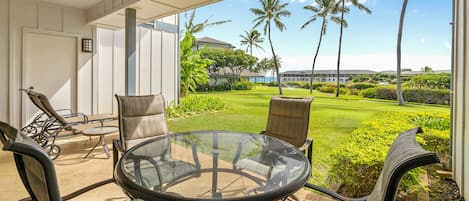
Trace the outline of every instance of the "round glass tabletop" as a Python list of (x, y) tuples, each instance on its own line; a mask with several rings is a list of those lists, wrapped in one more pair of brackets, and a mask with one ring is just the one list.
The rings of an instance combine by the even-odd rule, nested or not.
[(289, 195), (301, 188), (309, 178), (311, 171), (309, 163), (303, 153), (291, 145), (281, 140), (264, 135), (224, 131), (197, 131), (161, 136), (148, 140), (129, 149), (120, 159), (115, 171), (115, 177), (119, 185), (132, 197), (147, 200), (275, 200)]

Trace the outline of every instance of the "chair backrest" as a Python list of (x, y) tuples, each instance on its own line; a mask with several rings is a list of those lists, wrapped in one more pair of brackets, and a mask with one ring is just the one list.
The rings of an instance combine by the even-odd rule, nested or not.
[(35, 92), (34, 91), (34, 96), (40, 101), (40, 105), (42, 105), (42, 109), (44, 113), (46, 113), (49, 117), (54, 118), (64, 127), (68, 125), (68, 122), (60, 115), (59, 115), (53, 107), (49, 100), (47, 96), (41, 93)]
[(169, 133), (165, 115), (165, 101), (163, 95), (159, 94), (158, 95), (138, 96), (116, 96), (118, 104), (118, 115), (120, 134), (120, 139), (125, 150), (145, 140)]
[(26, 90), (22, 90), (26, 93), (33, 104), (44, 113), (49, 116), (50, 116), (47, 112), (47, 111), (42, 104), (38, 97), (41, 94), (33, 91), (31, 90), (33, 89), (28, 89)]
[(3, 122), (0, 122), (0, 138), (3, 144), (3, 150), (14, 152), (14, 157), (17, 169), (21, 179), (32, 200), (43, 201), (60, 201), (61, 199), (55, 169), (53, 163), (46, 152), (33, 140), (18, 130)]
[(414, 168), (435, 163), (440, 163), (436, 153), (425, 151), (416, 140), (417, 133), (422, 133), (421, 128), (416, 128), (402, 133), (395, 139), (388, 152), (385, 160), (383, 169), (371, 194), (369, 195), (367, 200), (380, 201), (391, 201), (395, 199), (400, 180), (405, 173)]
[(310, 112), (310, 106), (313, 98), (301, 98), (279, 97), (273, 97), (270, 101), (269, 113), (268, 118), (267, 126), (265, 134), (271, 136), (281, 139), (288, 142), (297, 147), (301, 147), (305, 142), (308, 132)]

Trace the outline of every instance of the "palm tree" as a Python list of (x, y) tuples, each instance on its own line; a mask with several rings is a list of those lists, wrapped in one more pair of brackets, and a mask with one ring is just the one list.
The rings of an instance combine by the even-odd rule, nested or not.
[[(191, 33), (192, 35), (196, 33), (202, 32), (204, 29), (208, 27), (221, 25), (227, 23), (232, 21), (230, 20), (219, 21), (213, 22), (208, 22), (209, 20), (209, 18), (205, 19), (203, 22), (195, 24), (197, 23), (194, 22), (195, 18), (196, 10), (194, 9), (191, 14), (188, 21), (185, 22), (184, 27), (184, 33), (187, 32)], [(185, 14), (185, 18), (187, 19), (187, 11)]]
[(401, 77), (401, 48), (402, 36), (404, 20), (408, 0), (404, 0), (403, 3), (400, 16), (399, 28), (397, 42), (397, 94), (398, 104), (400, 105), (404, 105), (404, 99), (402, 94)]
[(252, 22), (255, 23), (254, 28), (255, 28), (264, 23), (264, 35), (267, 35), (271, 49), (274, 60), (275, 69), (276, 73), (279, 90), (279, 94), (283, 96), (279, 74), (279, 70), (276, 53), (275, 53), (271, 38), (271, 24), (274, 23), (277, 28), (281, 31), (285, 30), (286, 28), (284, 24), (281, 20), (281, 17), (288, 17), (292, 14), (286, 9), (288, 3), (281, 4), (279, 0), (259, 0), (262, 5), (262, 8), (251, 8), (250, 10), (256, 17)]
[[(340, 96), (339, 95), (340, 89), (340, 65), (341, 53), (342, 43), (343, 29), (346, 25), (345, 23), (341, 23), (340, 29), (339, 42), (338, 54), (337, 67), (337, 84), (336, 97)], [(359, 2), (359, 0), (347, 0), (347, 2), (350, 2), (352, 5), (360, 10), (364, 11), (369, 14), (371, 14), (371, 10)], [(346, 0), (341, 0), (341, 22), (345, 22), (344, 19), (344, 14), (345, 14), (347, 10), (345, 7), (345, 2)]]
[(249, 50), (251, 56), (252, 56), (252, 52), (253, 46), (262, 50), (264, 50), (259, 44), (263, 43), (264, 42), (264, 38), (262, 38), (260, 33), (257, 30), (253, 29), (248, 32), (249, 31), (245, 31), (244, 35), (240, 35), (241, 39), (240, 43), (242, 46), (246, 45), (246, 53)]
[[(316, 0), (316, 5), (310, 5), (304, 6), (305, 11), (306, 10), (312, 11), (314, 14), (302, 25), (301, 29), (303, 29), (313, 22), (317, 20), (317, 18), (321, 18), (322, 22), (319, 40), (317, 46), (315, 54), (313, 59), (312, 68), (310, 79), (310, 93), (311, 95), (313, 90), (312, 86), (314, 73), (315, 65), (323, 37), (326, 33), (328, 18), (333, 21), (339, 24), (341, 23), (341, 19), (333, 15), (339, 13), (338, 5), (335, 0)], [(345, 25), (347, 23), (344, 21)]]
[(421, 70), (424, 74), (428, 74), (433, 72), (433, 69), (431, 67), (427, 66), (423, 67), (422, 66)]

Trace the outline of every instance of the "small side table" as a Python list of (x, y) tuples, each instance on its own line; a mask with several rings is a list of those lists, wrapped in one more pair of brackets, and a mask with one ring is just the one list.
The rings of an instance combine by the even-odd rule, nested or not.
[(96, 148), (98, 144), (101, 144), (107, 156), (107, 158), (110, 158), (109, 148), (107, 146), (104, 140), (104, 136), (108, 134), (114, 133), (119, 131), (120, 130), (116, 127), (110, 126), (104, 126), (102, 127), (97, 127), (85, 129), (82, 133), (83, 135), (91, 137), (92, 136), (99, 136), (99, 140), (93, 147), (86, 155), (84, 158), (84, 159), (88, 157), (91, 152)]

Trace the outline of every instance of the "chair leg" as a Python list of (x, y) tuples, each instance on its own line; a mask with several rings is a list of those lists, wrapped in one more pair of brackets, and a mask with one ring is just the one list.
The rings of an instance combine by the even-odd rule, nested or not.
[(87, 186), (72, 193), (63, 197), (62, 200), (64, 201), (69, 200), (78, 196), (84, 193), (89, 191), (107, 184), (113, 183), (116, 181), (112, 178), (110, 179), (104, 180), (91, 185)]
[(313, 144), (313, 140), (308, 148), (308, 158), (311, 166), (311, 170), (313, 166), (312, 161), (312, 154)]

